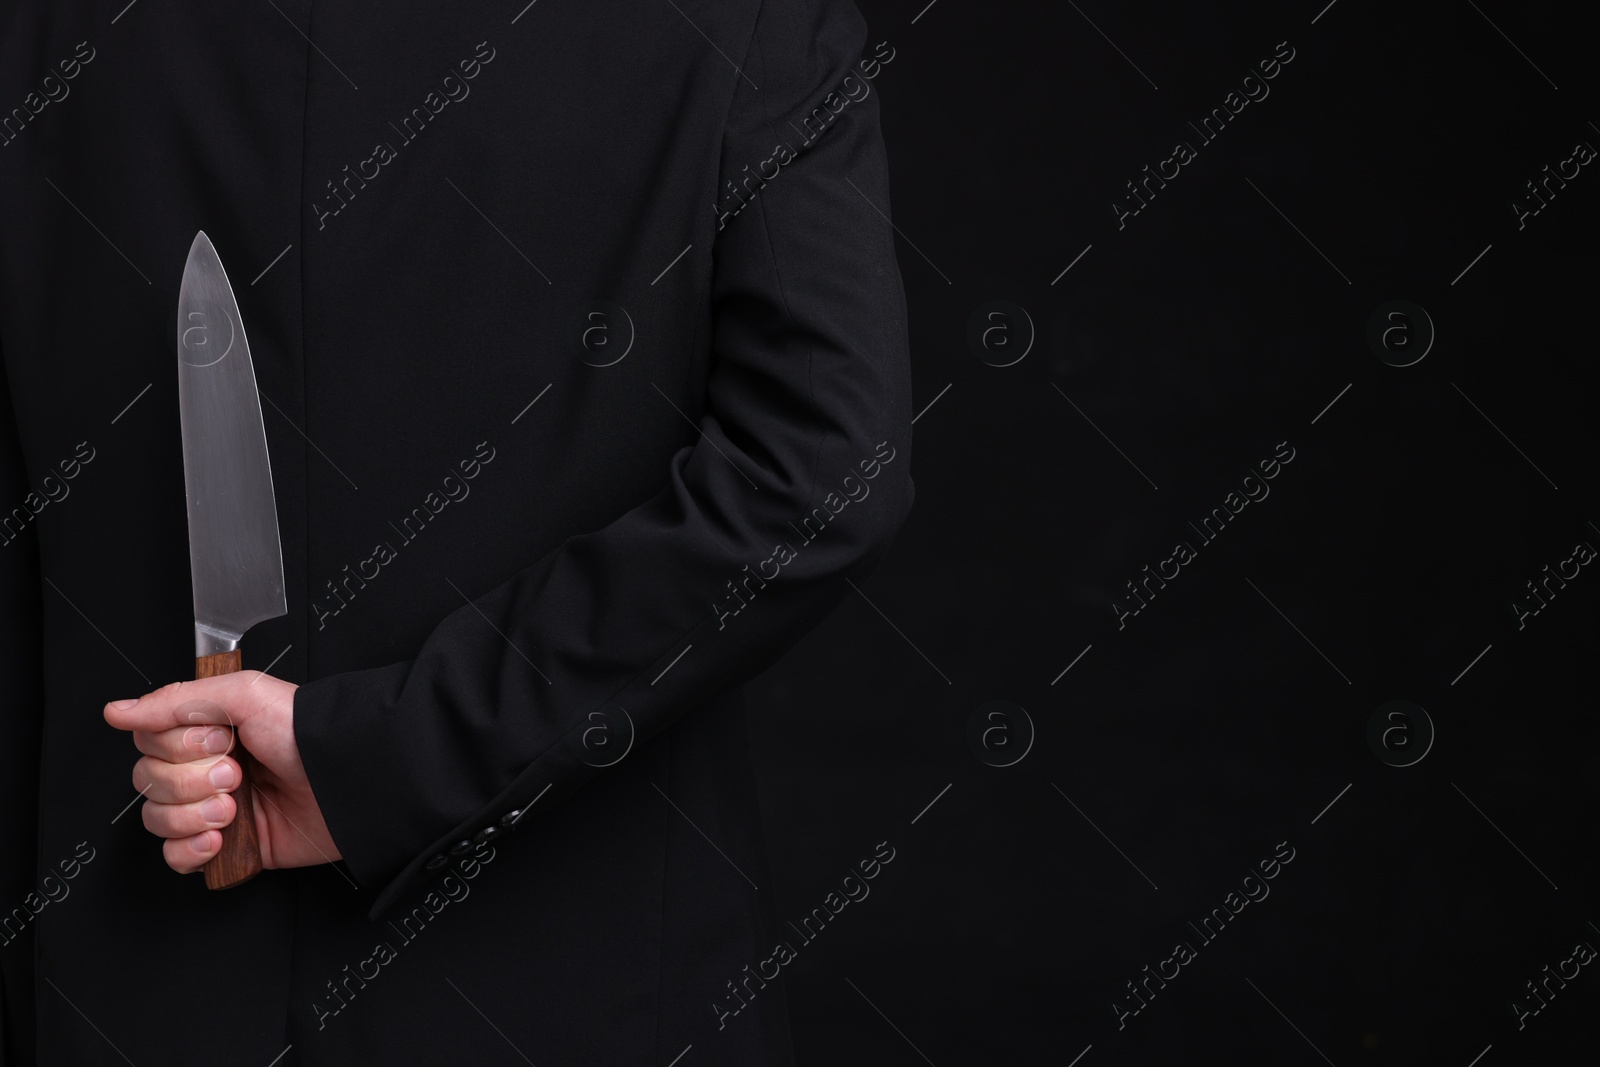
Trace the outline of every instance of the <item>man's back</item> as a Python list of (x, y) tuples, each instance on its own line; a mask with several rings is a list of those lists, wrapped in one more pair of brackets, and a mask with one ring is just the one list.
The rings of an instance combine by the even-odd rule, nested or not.
[[(823, 616), (882, 554), (911, 503), (909, 376), (872, 75), (893, 53), (872, 50), (848, 2), (324, 5), (273, 0), (255, 5), (16, 3), (0, 16), (0, 343), (7, 415), (0, 436), (0, 575), (8, 682), (3, 818), (4, 876), (4, 1050), (25, 1063), (35, 1016), (40, 1063), (240, 1063), (300, 1063), (485, 1061), (519, 1052), (534, 1062), (669, 1064), (787, 1062), (779, 942), (804, 936), (773, 929), (739, 686)], [(176, 293), (187, 249), (204, 228), (231, 273), (263, 398), (290, 612), (249, 631), (245, 666), (299, 682), (293, 720), (308, 777), (344, 862), (273, 872), (220, 894), (168, 870), (130, 805), (133, 745), (103, 722), (101, 705), (191, 675), (188, 557), (174, 359)]]

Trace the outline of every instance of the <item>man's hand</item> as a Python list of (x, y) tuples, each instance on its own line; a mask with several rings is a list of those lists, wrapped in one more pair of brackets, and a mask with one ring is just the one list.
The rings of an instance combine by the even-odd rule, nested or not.
[(253, 809), (265, 869), (308, 866), (340, 859), (311, 790), (293, 733), (293, 699), (297, 686), (254, 670), (210, 678), (176, 682), (138, 699), (108, 703), (103, 713), (110, 726), (132, 732), (135, 746), (146, 755), (133, 766), (132, 785), (147, 797), (142, 816), (147, 830), (166, 840), (163, 849), (167, 864), (180, 873), (194, 873), (221, 849), (221, 828), (231, 823), (238, 809), (232, 794), (240, 782), (239, 764), (229, 752), (234, 740), (229, 725), (237, 727), (238, 742), (252, 757)]

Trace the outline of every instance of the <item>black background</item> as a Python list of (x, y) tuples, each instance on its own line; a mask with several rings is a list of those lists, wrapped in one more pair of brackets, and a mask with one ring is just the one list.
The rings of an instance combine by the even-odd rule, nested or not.
[[(1323, 3), (1129, 6), (864, 0), (872, 35), (897, 49), (879, 78), (917, 380), (916, 509), (885, 566), (751, 691), (779, 916), (799, 919), (882, 839), (898, 851), (863, 899), (784, 970), (802, 1064), (1114, 1063), (1567, 1063), (1591, 1052), (1600, 978), (1584, 969), (1520, 1029), (1511, 1002), (1584, 940), (1600, 947), (1593, 820), (1594, 598), (1588, 566), (1520, 629), (1510, 601), (1583, 542), (1600, 545), (1592, 478), (1592, 242), (1600, 180), (1586, 167), (1520, 228), (1511, 203), (1582, 141), (1597, 146), (1591, 52), (1579, 10), (1565, 5)], [(993, 299), (1022, 306), (1036, 334), (1026, 357), (1006, 368), (983, 362), (966, 341), (972, 315)], [(1390, 699), (1420, 704), (1437, 734), (1420, 762), (1390, 767), (1367, 742), (1368, 719)], [(1422, 306), (1437, 334), (1420, 363), (1391, 367), (1367, 342), (1369, 317), (1392, 299)], [(1018, 763), (997, 769), (968, 741), (968, 719), (990, 699), (1022, 706), (1037, 736)], [(1191, 529), (1284, 440), (1296, 455), (1212, 544)], [(1191, 929), (1283, 841), (1293, 862), (1208, 945)], [(1285, 40), (1295, 57), (1210, 145), (1190, 130)], [(1182, 540), (1199, 554), (1121, 630), (1111, 603)], [(1120, 230), (1112, 203), (1184, 139), (1198, 155)], [(1114, 1003), (1182, 940), (1198, 957), (1119, 1029)], [(1395, 760), (1422, 743), (1421, 723), (1400, 721)], [(1008, 760), (1029, 731), (1013, 714)]]

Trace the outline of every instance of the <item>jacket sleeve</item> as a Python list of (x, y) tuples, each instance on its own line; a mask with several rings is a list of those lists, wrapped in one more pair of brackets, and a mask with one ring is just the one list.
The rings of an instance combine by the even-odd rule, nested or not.
[(356, 879), (380, 891), (374, 916), (453, 846), (493, 839), (521, 818), (534, 818), (603, 770), (584, 744), (596, 724), (630, 725), (640, 742), (668, 727), (676, 717), (759, 673), (834, 608), (881, 558), (912, 506), (910, 380), (904, 300), (887, 213), (888, 178), (875, 94), (864, 74), (865, 25), (850, 0), (764, 0), (724, 123), (719, 191), (787, 143), (795, 150), (776, 177), (738, 212), (718, 220), (711, 278), (711, 368), (698, 414), (696, 442), (670, 457), (659, 493), (601, 529), (576, 537), (442, 620), (411, 661), (310, 681), (295, 696), (295, 729), (307, 772), (334, 839)]
[(34, 1006), (34, 925), (25, 901), (36, 892), (39, 767), (43, 709), (40, 580), (37, 534), (26, 501), (29, 493), (4, 366), (0, 358), (0, 509), (0, 605), (0, 684), (4, 684), (3, 721), (6, 742), (0, 745), (0, 1064), (33, 1062)]

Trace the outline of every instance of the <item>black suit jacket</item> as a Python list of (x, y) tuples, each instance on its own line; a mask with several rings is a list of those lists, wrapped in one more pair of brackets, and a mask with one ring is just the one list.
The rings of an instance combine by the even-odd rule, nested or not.
[[(893, 59), (846, 0), (378, 3), (283, 0), (231, 4), (14, 0), (0, 11), (0, 412), (0, 593), (4, 598), (2, 1025), (6, 1063), (71, 1064), (269, 1064), (380, 1063), (714, 1064), (788, 1062), (779, 943), (798, 951), (805, 933), (773, 927), (741, 685), (823, 618), (880, 559), (912, 504), (908, 351), (874, 81)], [(175, 361), (175, 308), (185, 252), (202, 228), (232, 273), (263, 395), (285, 558), (290, 613), (247, 634), (245, 664), (300, 683), (293, 714), (303, 760), (344, 862), (263, 876), (223, 894), (171, 873), (133, 808), (131, 741), (102, 722), (102, 705), (193, 673)]]

